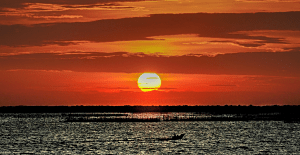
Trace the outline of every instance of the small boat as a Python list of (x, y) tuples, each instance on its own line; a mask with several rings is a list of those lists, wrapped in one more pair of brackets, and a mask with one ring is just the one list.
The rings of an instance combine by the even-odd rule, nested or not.
[(162, 141), (171, 140), (175, 140), (182, 139), (185, 134), (177, 135), (173, 134), (175, 135), (170, 138), (159, 138), (158, 140)]

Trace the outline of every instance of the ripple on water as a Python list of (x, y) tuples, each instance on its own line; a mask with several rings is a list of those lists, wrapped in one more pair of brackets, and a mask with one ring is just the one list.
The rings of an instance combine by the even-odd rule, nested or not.
[[(125, 122), (121, 123), (113, 122), (68, 122), (68, 123), (60, 121), (60, 114), (49, 117), (32, 117), (0, 116), (0, 125), (0, 154), (73, 154), (117, 154), (122, 152), (124, 154), (159, 154), (163, 153), (182, 154), (291, 154), (300, 152), (300, 126), (296, 123), (287, 123), (272, 121), (227, 122), (146, 122)], [(157, 138), (169, 137), (175, 134), (186, 133), (182, 140), (157, 141)]]

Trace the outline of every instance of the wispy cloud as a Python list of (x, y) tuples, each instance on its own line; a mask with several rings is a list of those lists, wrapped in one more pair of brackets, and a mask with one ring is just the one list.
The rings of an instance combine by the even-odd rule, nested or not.
[(30, 6), (32, 4), (37, 4), (54, 5), (58, 5), (71, 6), (75, 5), (76, 6), (80, 5), (87, 6), (92, 6), (100, 4), (110, 3), (121, 2), (129, 2), (140, 1), (144, 1), (142, 0), (100, 0), (102, 1), (96, 0), (84, 0), (86, 1), (78, 0), (65, 0), (61, 1), (55, 0), (45, 0), (41, 2), (40, 0), (13, 0), (15, 1), (7, 0), (2, 0), (0, 3), (1, 8), (22, 8)]
[(78, 41), (105, 42), (140, 40), (149, 40), (153, 36), (187, 34), (196, 34), (202, 37), (234, 39), (241, 39), (256, 40), (256, 47), (258, 44), (271, 43), (286, 43), (279, 38), (275, 38), (263, 36), (256, 36), (240, 33), (236, 33), (242, 31), (269, 30), (287, 30), (300, 31), (300, 12), (281, 12), (279, 13), (262, 13), (224, 14), (208, 14), (204, 13), (194, 14), (175, 14), (153, 15), (146, 17), (109, 20), (103, 20), (85, 23), (69, 23), (47, 24), (39, 24), (30, 26), (14, 25), (4, 25), (0, 26), (0, 45), (15, 46), (39, 46), (51, 44), (59, 44), (59, 42)]
[[(75, 0), (75, 1), (68, 0), (64, 1), (50, 0), (43, 1), (33, 0), (18, 0), (10, 1), (4, 0), (0, 2), (0, 16), (3, 20), (1, 23), (6, 25), (11, 23), (4, 21), (9, 21), (13, 23), (24, 24), (37, 23), (60, 22), (72, 22), (77, 21), (71, 19), (86, 18), (88, 19), (76, 20), (79, 21), (91, 21), (91, 19), (87, 18), (87, 14), (86, 11), (96, 11), (129, 10), (133, 10), (138, 8), (133, 6), (129, 6), (118, 4), (121, 2), (134, 2), (140, 0), (103, 0), (99, 1), (95, 0), (79, 1)], [(64, 21), (58, 19), (69, 19), (69, 21)], [(17, 21), (18, 18), (21, 19), (21, 23)], [(89, 13), (89, 14), (94, 14), (98, 12)], [(36, 20), (39, 19), (39, 21)]]
[(234, 87), (238, 85), (224, 85), (220, 84), (218, 85), (210, 85), (210, 86), (223, 87)]
[(197, 74), (211, 74), (218, 75), (222, 74), (241, 75), (265, 75), (288, 76), (300, 76), (299, 70), (300, 66), (300, 52), (299, 51), (283, 52), (268, 52), (246, 53), (222, 54), (213, 57), (202, 55), (204, 56), (194, 55), (170, 56), (139, 54), (132, 54), (123, 52), (115, 53), (99, 53), (95, 52), (85, 53), (72, 53), (68, 54), (54, 53), (39, 53), (12, 55), (4, 55), (0, 57), (0, 69), (3, 70), (24, 69), (43, 70), (68, 70), (82, 72), (116, 72), (139, 73), (147, 71), (151, 71), (163, 73), (174, 73)]
[(289, 2), (300, 2), (300, 0), (235, 0), (238, 2), (257, 2), (255, 3), (260, 2), (282, 2), (280, 3)]

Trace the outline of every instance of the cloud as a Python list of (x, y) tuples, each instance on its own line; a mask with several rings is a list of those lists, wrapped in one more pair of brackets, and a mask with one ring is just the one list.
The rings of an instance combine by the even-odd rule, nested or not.
[(143, 54), (138, 55), (124, 52), (112, 53), (99, 53), (95, 52), (85, 53), (71, 53), (67, 54), (55, 53), (41, 53), (10, 55), (4, 55), (0, 57), (0, 70), (28, 69), (35, 70), (68, 70), (80, 72), (117, 72), (136, 73), (149, 72), (147, 71), (162, 73), (173, 73), (196, 74), (209, 74), (218, 75), (222, 74), (241, 75), (259, 75), (282, 76), (300, 76), (299, 67), (300, 69), (300, 51), (282, 52), (267, 52), (245, 53), (220, 54), (213, 57), (211, 56), (188, 55), (176, 56), (151, 55)]
[[(89, 59), (99, 57), (106, 57), (104, 58), (111, 57), (117, 57), (129, 54), (126, 52), (115, 52), (111, 53), (97, 52), (68, 52), (66, 53), (26, 53), (7, 55), (7, 57), (10, 57), (20, 59), (59, 59)], [(2, 57), (3, 59), (5, 56)], [(135, 55), (137, 55), (136, 53)], [(0, 57), (1, 59), (1, 56)]]
[(15, 46), (39, 46), (51, 44), (59, 44), (59, 42), (81, 41), (102, 42), (124, 41), (137, 40), (149, 40), (153, 36), (169, 35), (188, 34), (196, 34), (200, 37), (222, 38), (233, 39), (240, 39), (259, 40), (258, 44), (270, 43), (285, 43), (279, 38), (273, 38), (262, 36), (253, 36), (246, 34), (236, 33), (242, 31), (267, 30), (300, 30), (300, 12), (280, 12), (276, 13), (243, 13), (239, 14), (229, 13), (223, 13), (209, 14), (205, 13), (191, 14), (162, 14), (152, 15), (148, 17), (102, 20), (83, 23), (67, 23), (45, 24), (38, 24), (29, 26), (17, 25), (0, 25), (0, 45)]
[[(144, 1), (142, 0), (100, 0), (102, 1), (96, 0), (83, 0), (85, 1), (79, 0), (43, 0), (42, 3), (45, 4), (49, 4), (66, 5), (70, 6), (75, 5), (94, 5), (107, 3), (124, 2), (129, 2), (140, 1)], [(41, 3), (41, 1), (39, 0), (1, 0), (0, 4), (0, 8), (20, 8), (25, 7), (33, 3)]]
[(235, 0), (238, 2), (257, 2), (255, 3), (260, 2), (300, 2), (300, 0)]
[[(135, 2), (141, 0), (93, 0), (81, 1), (73, 0), (75, 1), (68, 0), (64, 0), (60, 1), (56, 0), (47, 0), (43, 1), (33, 0), (18, 0), (10, 1), (4, 0), (0, 2), (0, 23), (4, 25), (21, 24), (27, 25), (32, 24), (42, 23), (65, 22), (81, 22), (92, 21), (112, 17), (112, 14), (119, 14), (117, 13), (113, 13), (108, 17), (106, 11), (114, 12), (111, 10), (124, 11), (128, 11), (136, 9), (141, 9), (141, 7), (137, 7), (122, 5), (118, 2)], [(125, 14), (117, 17), (120, 18), (124, 18)], [(124, 14), (124, 12), (120, 12)]]
[(224, 87), (234, 87), (238, 85), (209, 85), (211, 86)]
[(244, 37), (248, 34), (244, 34), (244, 36), (240, 36), (242, 37), (237, 39), (243, 39), (243, 41), (236, 41), (235, 39), (231, 39), (226, 41), (216, 40), (210, 41), (208, 42), (215, 43), (230, 43), (238, 45), (244, 47), (257, 47), (262, 46), (268, 43), (285, 44), (290, 44), (283, 38), (278, 38), (263, 36), (254, 36), (248, 37), (250, 38)]

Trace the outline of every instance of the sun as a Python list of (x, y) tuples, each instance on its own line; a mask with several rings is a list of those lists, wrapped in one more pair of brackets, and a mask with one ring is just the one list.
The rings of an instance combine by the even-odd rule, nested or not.
[(155, 90), (159, 90), (157, 89), (160, 88), (161, 84), (161, 80), (159, 76), (155, 73), (143, 73), (138, 79), (137, 84), (138, 82), (138, 87), (142, 90), (140, 91), (146, 92)]

